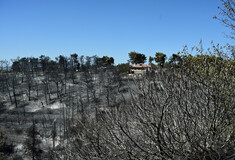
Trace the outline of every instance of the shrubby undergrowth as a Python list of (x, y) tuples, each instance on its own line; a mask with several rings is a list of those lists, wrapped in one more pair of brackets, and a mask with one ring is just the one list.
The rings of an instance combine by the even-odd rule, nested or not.
[(235, 67), (234, 58), (229, 54), (235, 54), (229, 45), (224, 47), (225, 49), (212, 45), (212, 51), (205, 53), (203, 49), (199, 47), (194, 48), (197, 53), (196, 57), (191, 55), (185, 50), (181, 53), (182, 63), (176, 67), (165, 69), (159, 69), (152, 73), (148, 73), (140, 79), (133, 79), (136, 88), (129, 88), (128, 96), (123, 96), (121, 100), (111, 106), (105, 102), (101, 103), (106, 110), (99, 111), (95, 118), (91, 118), (89, 114), (82, 113), (72, 121), (69, 143), (66, 148), (66, 155), (74, 159), (80, 158), (85, 159), (233, 159), (235, 151), (235, 117), (235, 92), (234, 88), (235, 82), (235, 77), (234, 73)]

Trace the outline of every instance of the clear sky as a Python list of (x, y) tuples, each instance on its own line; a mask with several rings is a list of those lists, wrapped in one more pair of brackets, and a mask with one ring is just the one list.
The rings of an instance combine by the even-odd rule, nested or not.
[(154, 56), (155, 52), (164, 52), (169, 58), (172, 53), (180, 52), (185, 44), (191, 47), (198, 44), (201, 38), (205, 47), (208, 47), (212, 39), (216, 43), (224, 44), (228, 42), (233, 43), (234, 41), (227, 39), (223, 33), (229, 31), (223, 25), (212, 17), (218, 13), (217, 7), (221, 4), (219, 0), (0, 0), (0, 59), (5, 59), (9, 60), (18, 57), (29, 57), (31, 56), (38, 57), (43, 54), (53, 58), (62, 55), (68, 56), (73, 53), (80, 55), (85, 55), (110, 56), (114, 57), (116, 63), (125, 63), (128, 59), (128, 52), (133, 51), (143, 53), (147, 56)]

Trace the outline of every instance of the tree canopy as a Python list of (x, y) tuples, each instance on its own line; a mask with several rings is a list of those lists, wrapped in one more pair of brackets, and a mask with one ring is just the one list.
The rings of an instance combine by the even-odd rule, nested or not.
[(169, 60), (169, 64), (174, 67), (176, 67), (180, 66), (183, 62), (183, 61), (180, 55), (178, 54), (172, 54), (172, 56)]
[(120, 63), (122, 64), (118, 64), (117, 67), (118, 71), (121, 73), (128, 73), (130, 71), (130, 67), (129, 63)]
[(96, 57), (95, 61), (96, 61), (97, 64), (102, 66), (109, 65), (113, 65), (114, 63), (114, 58), (113, 57), (103, 56), (102, 58)]
[(160, 52), (156, 52), (155, 56), (155, 60), (159, 65), (159, 66), (163, 67), (165, 63), (166, 59), (166, 55), (165, 54)]
[(138, 53), (134, 51), (133, 51), (129, 53), (130, 62), (133, 64), (141, 63), (145, 63), (146, 59), (147, 59), (145, 55), (140, 53)]

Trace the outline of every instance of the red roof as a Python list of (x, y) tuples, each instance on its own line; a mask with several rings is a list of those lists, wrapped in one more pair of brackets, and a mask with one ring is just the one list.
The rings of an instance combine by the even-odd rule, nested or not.
[(140, 63), (138, 64), (133, 65), (130, 67), (135, 68), (148, 68), (152, 66), (144, 64), (142, 63)]

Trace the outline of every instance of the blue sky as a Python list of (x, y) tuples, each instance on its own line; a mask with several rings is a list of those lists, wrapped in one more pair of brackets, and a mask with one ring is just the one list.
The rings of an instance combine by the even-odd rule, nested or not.
[(221, 4), (219, 0), (0, 0), (0, 59), (5, 59), (9, 60), (18, 57), (29, 57), (31, 56), (38, 57), (43, 54), (53, 58), (62, 55), (68, 56), (73, 53), (80, 55), (85, 55), (110, 56), (114, 57), (116, 64), (121, 63), (125, 63), (128, 59), (128, 52), (133, 51), (143, 53), (147, 56), (154, 56), (155, 52), (164, 52), (169, 58), (172, 53), (180, 52), (185, 44), (191, 47), (198, 44), (201, 38), (205, 47), (208, 47), (212, 39), (216, 43), (224, 44), (228, 42), (231, 43), (235, 42), (226, 38), (223, 32), (227, 33), (230, 31), (212, 17), (218, 13), (217, 7)]

